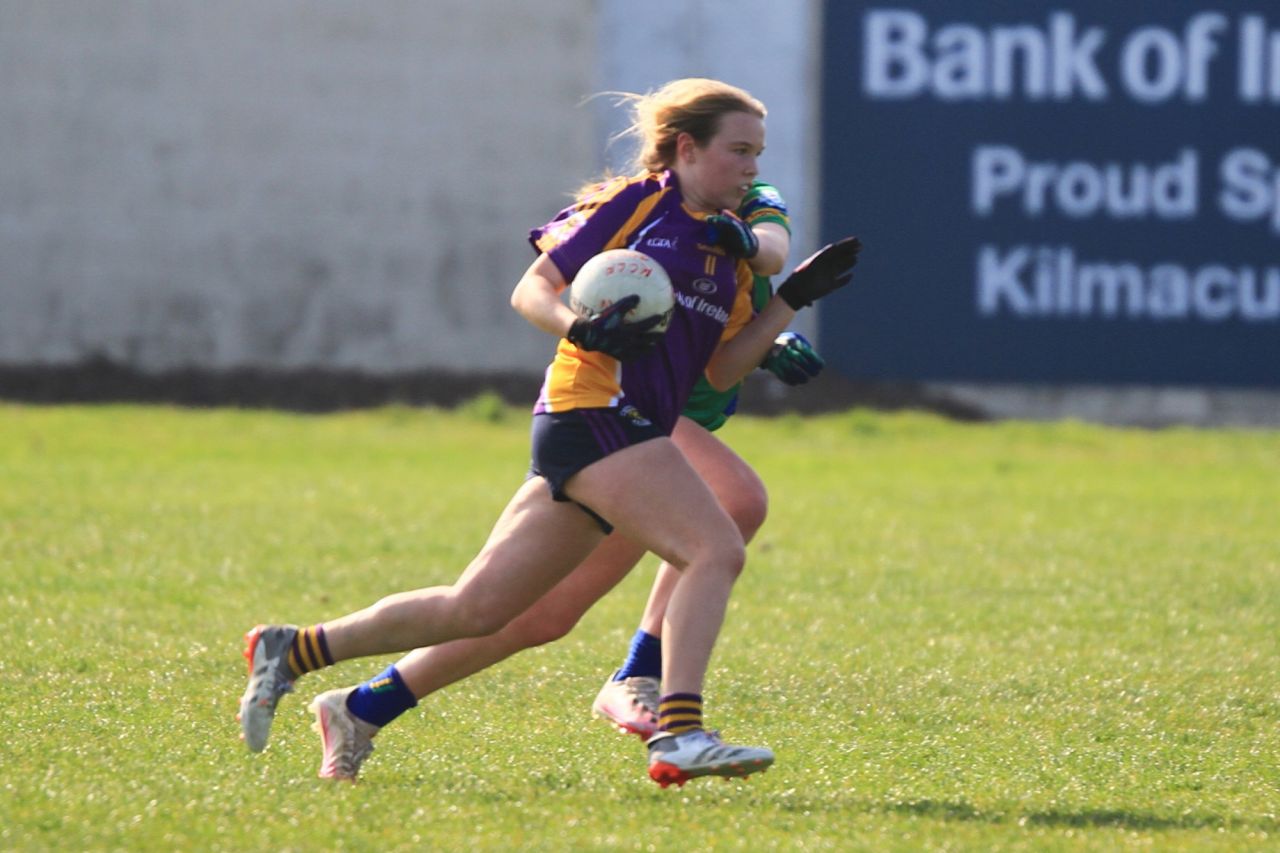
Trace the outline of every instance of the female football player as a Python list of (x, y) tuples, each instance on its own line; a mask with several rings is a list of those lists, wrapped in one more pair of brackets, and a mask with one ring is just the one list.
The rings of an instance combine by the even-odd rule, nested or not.
[[(740, 385), (721, 391), (700, 378), (673, 434), (672, 439), (711, 488), (748, 543), (763, 523), (767, 512), (767, 493), (763, 483), (750, 465), (714, 434), (736, 410)], [(593, 711), (622, 731), (647, 738), (656, 733), (661, 672), (661, 628), (667, 604), (679, 578), (679, 570), (664, 561), (658, 571), (637, 630), (622, 666), (607, 679), (592, 705)], [(769, 277), (782, 271), (791, 246), (788, 208), (776, 188), (757, 179), (737, 211), (738, 217), (712, 216), (713, 238), (730, 253), (745, 260), (754, 274), (752, 300), (754, 311), (763, 310), (773, 293)], [(789, 385), (800, 385), (817, 375), (825, 364), (803, 335), (784, 331), (761, 366)], [(567, 633), (573, 623), (557, 625)]]
[[(582, 564), (531, 607), (493, 635), (450, 642), (413, 651), (369, 684), (398, 676), (417, 700), (525, 649), (554, 641), (566, 635), (595, 602), (614, 587), (644, 557), (644, 549), (615, 532), (597, 547)], [(706, 481), (747, 542), (764, 521), (768, 497), (761, 480), (744, 460), (711, 433), (724, 424), (735, 409), (739, 386), (720, 392), (700, 377), (671, 437), (696, 471)], [(680, 575), (676, 567), (664, 563), (660, 568), (625, 662), (606, 682), (593, 704), (593, 710), (623, 731), (649, 738), (656, 733), (661, 673), (661, 628), (668, 600)], [(734, 217), (719, 214), (708, 217), (708, 242), (719, 245), (730, 255), (745, 259), (753, 272), (752, 309), (761, 311), (773, 293), (768, 277), (782, 270), (791, 245), (787, 207), (774, 187), (756, 179)], [(779, 336), (763, 366), (789, 384), (802, 384), (821, 370), (823, 361), (803, 337), (789, 332)], [(407, 708), (381, 693), (372, 702), (387, 707), (369, 709), (385, 724)]]
[[(768, 749), (726, 745), (702, 726), (702, 682), (734, 581), (744, 562), (743, 536), (670, 437), (695, 382), (704, 373), (715, 387), (729, 388), (759, 363), (798, 310), (848, 282), (860, 245), (853, 237), (827, 247), (793, 272), (762, 312), (751, 319), (748, 267), (705, 239), (707, 217), (739, 206), (757, 172), (756, 161), (764, 146), (764, 107), (746, 92), (716, 81), (689, 79), (672, 83), (634, 102), (646, 172), (606, 182), (533, 234), (541, 253), (513, 289), (512, 306), (534, 326), (562, 339), (534, 409), (531, 475), (508, 503), (483, 548), (454, 584), (394, 594), (346, 616), (301, 629), (286, 625), (257, 626), (246, 635), (250, 677), (241, 705), (242, 731), (251, 750), (264, 749), (277, 702), (299, 676), (341, 660), (423, 647), (498, 632), (572, 572), (613, 528), (683, 572), (668, 604), (663, 628), (664, 658), (658, 734), (649, 741), (650, 776), (663, 785), (702, 775), (742, 776), (768, 766), (774, 758)], [(678, 302), (668, 331), (660, 337), (649, 332), (657, 318), (623, 324), (628, 299), (592, 319), (577, 318), (559, 297), (583, 263), (598, 252), (625, 245), (650, 254), (668, 271)], [(312, 704), (326, 748), (320, 775), (353, 779), (380, 724), (368, 712), (369, 697), (390, 692), (411, 706), (414, 695), (395, 671), (372, 685), (321, 694)]]

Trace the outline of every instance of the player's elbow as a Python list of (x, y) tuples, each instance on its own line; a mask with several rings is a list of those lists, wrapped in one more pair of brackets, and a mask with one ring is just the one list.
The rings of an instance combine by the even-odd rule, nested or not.
[(528, 302), (528, 288), (525, 283), (525, 279), (522, 278), (511, 292), (510, 299), (510, 304), (512, 308), (522, 315), (526, 313)]
[(785, 254), (774, 253), (762, 251), (757, 257), (752, 259), (751, 266), (753, 272), (758, 275), (769, 277), (775, 276), (783, 272), (785, 261)]
[(536, 324), (540, 299), (542, 295), (539, 288), (539, 283), (530, 276), (524, 276), (513, 290), (510, 297), (511, 307), (524, 318)]
[(717, 366), (714, 363), (709, 365), (705, 371), (705, 377), (708, 383), (717, 391), (727, 391), (734, 387), (738, 381), (738, 377), (731, 374), (722, 367)]
[(754, 274), (770, 277), (783, 273), (790, 248), (790, 234), (777, 223), (767, 222), (756, 226), (753, 229), (759, 239), (759, 246), (756, 255), (748, 262)]

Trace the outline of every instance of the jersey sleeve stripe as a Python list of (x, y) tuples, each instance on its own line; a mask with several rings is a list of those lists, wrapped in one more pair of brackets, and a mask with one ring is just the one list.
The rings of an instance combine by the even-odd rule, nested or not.
[(633, 213), (606, 244), (601, 251), (626, 247), (626, 242), (629, 235), (636, 231), (665, 195), (669, 192), (669, 188), (664, 188), (660, 191), (652, 194), (641, 200)]

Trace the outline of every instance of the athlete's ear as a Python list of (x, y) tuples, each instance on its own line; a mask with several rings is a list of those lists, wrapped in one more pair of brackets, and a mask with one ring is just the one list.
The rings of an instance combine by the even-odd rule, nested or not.
[(687, 132), (680, 132), (677, 137), (676, 142), (676, 153), (679, 160), (686, 163), (693, 163), (697, 146), (696, 140)]

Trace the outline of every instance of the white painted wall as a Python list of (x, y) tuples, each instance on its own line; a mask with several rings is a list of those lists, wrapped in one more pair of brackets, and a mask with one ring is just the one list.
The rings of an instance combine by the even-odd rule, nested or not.
[(533, 255), (524, 239), (529, 227), (551, 215), (596, 162), (593, 116), (578, 103), (596, 87), (593, 0), (426, 2), (315, 3), (310, 0), (133, 0), (3, 0), (0, 14), (0, 364), (73, 364), (98, 355), (144, 371), (181, 367), (326, 367), (380, 371), (431, 368), (499, 368), (545, 362), (553, 343), (515, 315), (507, 301), (512, 286)]
[[(811, 0), (601, 0), (599, 17), (600, 79), (604, 91), (645, 92), (680, 77), (714, 77), (744, 88), (764, 102), (768, 110), (766, 153), (761, 161), (762, 177), (779, 187), (791, 208), (793, 235), (791, 264), (797, 263), (817, 248), (819, 130), (817, 108), (819, 98), (821, 2)], [(602, 97), (591, 102), (604, 140), (626, 127), (625, 113)], [(623, 146), (611, 147), (601, 165), (620, 166), (628, 153)], [(795, 328), (814, 336), (813, 310), (800, 313)]]
[(553, 344), (508, 308), (509, 290), (532, 256), (523, 236), (568, 201), (568, 193), (603, 169), (604, 138), (621, 113), (586, 96), (608, 89), (644, 90), (680, 75), (715, 75), (750, 89), (770, 106), (767, 170), (795, 207), (797, 251), (812, 244), (816, 0), (556, 0), (538, 5), (511, 0), (374, 0), (360, 4), (290, 0), (2, 0), (0, 18), (0, 365), (73, 365), (98, 356), (140, 370), (321, 367), (386, 372), (429, 369), (540, 370)]

